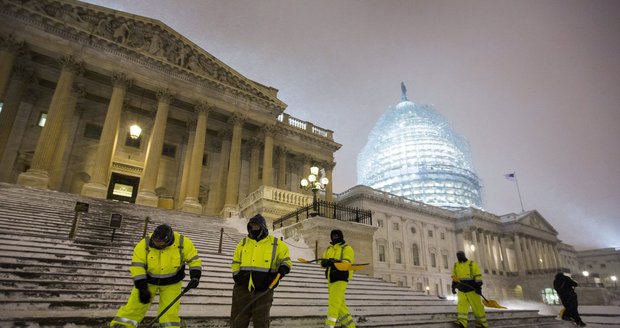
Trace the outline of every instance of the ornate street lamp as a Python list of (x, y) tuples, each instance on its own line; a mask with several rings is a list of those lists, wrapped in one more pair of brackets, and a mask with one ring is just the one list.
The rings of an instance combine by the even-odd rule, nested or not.
[(585, 278), (586, 282), (586, 287), (589, 283), (588, 280), (589, 272), (587, 271), (583, 271), (582, 274)]
[(310, 168), (310, 174), (305, 178), (300, 181), (300, 185), (302, 189), (307, 190), (312, 190), (313, 194), (313, 211), (315, 215), (317, 212), (317, 193), (319, 190), (324, 191), (326, 186), (329, 182), (328, 178), (324, 177), (319, 178), (319, 173), (320, 171), (318, 167), (314, 166)]
[(617, 288), (617, 282), (616, 284), (617, 278), (615, 275), (613, 275), (610, 277), (614, 284), (614, 288)]
[(141, 134), (142, 129), (136, 124), (130, 126), (130, 137), (135, 140), (139, 138)]

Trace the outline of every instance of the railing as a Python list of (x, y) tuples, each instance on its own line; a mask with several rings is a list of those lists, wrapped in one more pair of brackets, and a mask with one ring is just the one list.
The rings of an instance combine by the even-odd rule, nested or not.
[(278, 227), (283, 227), (285, 222), (293, 220), (297, 223), (310, 217), (319, 216), (344, 221), (361, 223), (368, 225), (372, 225), (372, 211), (341, 205), (337, 203), (318, 200), (315, 204), (311, 204), (281, 217), (273, 222), (273, 227), (274, 231)]
[(301, 120), (284, 113), (282, 113), (277, 117), (277, 121), (290, 126), (298, 129), (307, 131), (308, 132), (328, 139), (333, 140), (333, 131), (322, 128), (314, 125), (313, 123)]

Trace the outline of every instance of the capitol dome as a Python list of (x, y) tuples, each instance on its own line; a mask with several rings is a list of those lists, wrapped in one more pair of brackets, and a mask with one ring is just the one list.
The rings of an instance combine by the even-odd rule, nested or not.
[(417, 104), (407, 99), (405, 85), (401, 83), (402, 94), (401, 102), (387, 110), (377, 122), (369, 135), (367, 143), (359, 155), (357, 165), (358, 183), (370, 187), (431, 205), (454, 210), (471, 207), (482, 208), (480, 181), (473, 169), (470, 151), (467, 141), (455, 133), (445, 119), (430, 105)]

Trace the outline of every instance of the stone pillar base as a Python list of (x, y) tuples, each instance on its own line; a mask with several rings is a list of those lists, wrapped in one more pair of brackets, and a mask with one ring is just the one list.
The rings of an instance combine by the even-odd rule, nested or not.
[(84, 184), (81, 191), (81, 195), (94, 198), (102, 199), (106, 199), (107, 197), (107, 186), (104, 185), (100, 183), (89, 182)]
[(32, 169), (22, 173), (18, 176), (17, 183), (18, 185), (37, 188), (40, 189), (48, 189), (49, 177), (48, 172), (43, 170), (36, 170)]
[(195, 198), (187, 197), (184, 201), (181, 209), (183, 212), (187, 212), (191, 213), (200, 214), (202, 213), (202, 206)]
[(141, 190), (140, 192), (139, 190), (136, 200), (136, 204), (138, 204), (153, 207), (158, 207), (158, 205), (159, 197), (152, 191)]
[(238, 217), (240, 213), (239, 212), (236, 205), (224, 205), (224, 206), (221, 212), (220, 213), (220, 217), (225, 218), (223, 219), (234, 217)]

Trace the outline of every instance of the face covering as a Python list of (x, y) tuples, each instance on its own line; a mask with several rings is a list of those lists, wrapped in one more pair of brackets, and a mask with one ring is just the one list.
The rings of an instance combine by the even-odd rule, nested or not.
[(249, 233), (249, 237), (252, 239), (256, 240), (260, 240), (260, 237), (261, 239), (263, 233), (262, 229), (257, 229), (259, 230), (250, 230)]
[(457, 258), (459, 262), (466, 262), (467, 260), (467, 259), (464, 253), (460, 252), (457, 253)]

